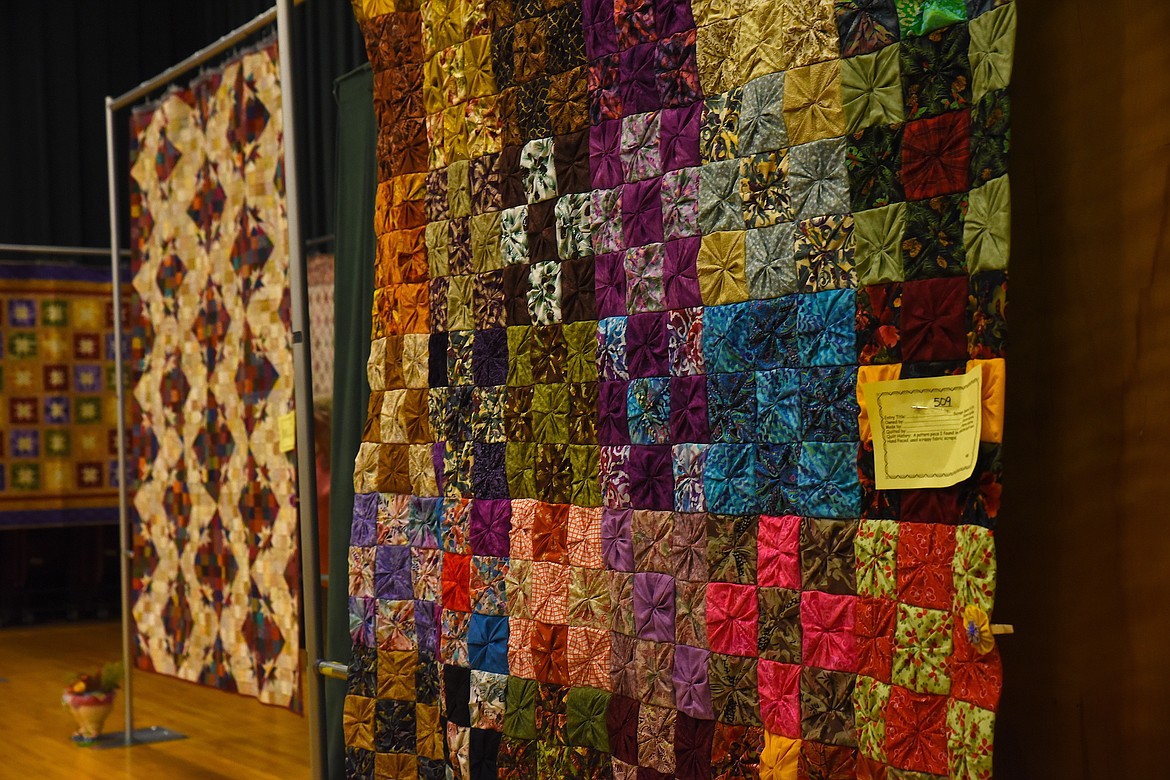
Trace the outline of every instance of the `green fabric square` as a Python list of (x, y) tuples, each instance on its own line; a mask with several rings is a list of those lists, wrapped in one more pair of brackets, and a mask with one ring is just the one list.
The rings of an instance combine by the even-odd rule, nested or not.
[(472, 423), (473, 439), (489, 443), (503, 443), (507, 441), (505, 429), (505, 407), (506, 387), (476, 387), (474, 391), (475, 399)]
[(887, 761), (885, 747), (886, 725), (886, 709), (890, 694), (890, 685), (859, 674), (853, 693), (853, 703), (857, 736), (858, 748), (861, 753), (872, 760), (883, 762)]
[(510, 497), (514, 499), (519, 498), (537, 498), (535, 479), (536, 445), (530, 442), (508, 442), (506, 446), (505, 459), (505, 467)]
[(964, 221), (967, 208), (967, 193), (959, 193), (954, 195), (936, 197), (928, 200), (908, 202), (906, 212), (906, 231), (903, 243), (903, 272), (906, 280), (914, 280), (962, 275), (966, 273), (966, 257), (964, 243)]
[(537, 735), (535, 720), (535, 705), (537, 693), (537, 681), (509, 675), (506, 691), (506, 705), (504, 723), (504, 733), (510, 737), (521, 739), (536, 739)]
[(473, 277), (469, 276), (453, 276), (449, 278), (448, 297), (448, 331), (474, 330), (474, 320), (472, 311)]
[(607, 692), (590, 688), (575, 688), (570, 689), (566, 700), (567, 716), (566, 738), (570, 745), (589, 747), (605, 752), (609, 751), (608, 733), (606, 723), (606, 717), (610, 696)]
[(532, 406), (533, 431), (536, 441), (547, 443), (568, 443), (568, 426), (569, 400), (566, 386), (562, 384), (539, 384), (534, 386)]
[(38, 464), (13, 464), (11, 467), (11, 488), (15, 490), (26, 490), (35, 491), (40, 489), (40, 468)]
[[(436, 387), (429, 390), (427, 399), (428, 407), (428, 420), (435, 441), (443, 441), (449, 438), (446, 422), (446, 408), (449, 396), (449, 389), (445, 387)], [(375, 436), (373, 440), (378, 440), (381, 436)]]
[(474, 458), (473, 442), (447, 441), (445, 447), (444, 454), (443, 495), (449, 498), (473, 497), (472, 477)]
[(53, 457), (68, 457), (71, 451), (70, 440), (70, 433), (65, 430), (56, 429), (46, 431), (44, 435), (45, 447), (46, 455)]
[(75, 400), (75, 417), (77, 422), (82, 424), (97, 423), (101, 421), (102, 416), (101, 409), (102, 405), (100, 397), (82, 397)]
[(570, 502), (576, 506), (595, 507), (602, 505), (599, 484), (599, 450), (597, 446), (583, 445), (569, 445), (569, 453), (571, 468)]
[(901, 281), (904, 277), (903, 262), (903, 240), (906, 224), (906, 203), (895, 203), (880, 208), (856, 212), (854, 216), (855, 263), (859, 284), (865, 286)]
[(972, 100), (977, 103), (988, 91), (1005, 88), (1010, 84), (1016, 32), (1016, 14), (1015, 3), (1008, 3), (971, 21), (969, 25), (970, 44), (968, 56), (972, 73)]
[(990, 615), (994, 604), (997, 568), (993, 535), (991, 531), (980, 526), (970, 525), (959, 525), (956, 530), (956, 547), (953, 562), (953, 578), (955, 589), (955, 602), (961, 608), (973, 605), (981, 608)]
[(461, 160), (452, 163), (447, 169), (448, 189), (448, 203), (452, 218), (466, 217), (471, 215), (471, 203), (469, 169), (470, 163), (466, 160)]
[(898, 535), (898, 523), (890, 520), (863, 520), (854, 541), (854, 548), (856, 557), (857, 595), (896, 600), (896, 551)]
[(565, 379), (570, 382), (592, 382), (597, 380), (596, 354), (597, 350), (597, 321), (581, 321), (564, 325), (562, 331), (567, 350), (565, 369)]
[(507, 328), (508, 352), (509, 358), (507, 384), (511, 386), (524, 386), (533, 384), (531, 358), (532, 336), (530, 326), (513, 326)]
[(762, 659), (792, 664), (800, 664), (802, 656), (802, 630), (800, 616), (800, 591), (775, 587), (763, 587), (758, 589), (758, 651)]
[(904, 120), (903, 92), (900, 75), (899, 45), (891, 45), (872, 53), (841, 60), (841, 95), (847, 123), (847, 131), (851, 133), (863, 128), (879, 124), (895, 124)]
[(569, 383), (569, 441), (573, 444), (583, 444), (594, 445), (598, 444), (597, 425), (598, 415), (597, 411), (598, 397), (597, 384), (593, 382)]
[(19, 359), (36, 357), (37, 353), (37, 339), (35, 333), (24, 331), (11, 334), (8, 343), (8, 352), (10, 357)]
[(892, 666), (891, 682), (916, 692), (946, 695), (950, 693), (951, 681), (945, 666), (952, 650), (952, 618), (951, 613), (899, 603)]
[(709, 660), (708, 673), (713, 708), (716, 719), (725, 723), (747, 726), (762, 726), (759, 704), (759, 692), (757, 672), (757, 663), (755, 659), (712, 653)]
[(1008, 176), (1004, 175), (972, 190), (968, 198), (968, 209), (964, 226), (964, 243), (967, 254), (967, 264), (971, 273), (993, 270), (1005, 270), (1008, 264), (1011, 239), (1011, 213), (1010, 184)]
[(42, 321), (43, 326), (56, 327), (62, 327), (68, 325), (68, 302), (63, 300), (46, 300), (41, 303)]
[(710, 580), (743, 584), (754, 584), (756, 580), (757, 547), (756, 538), (757, 523), (751, 516), (737, 515), (733, 516), (710, 515), (707, 528), (707, 557), (710, 568)]
[(966, 20), (967, 16), (966, 0), (895, 0), (900, 30), (903, 35), (924, 35), (932, 31)]
[(425, 241), (429, 271), (431, 278), (449, 275), (449, 233), (448, 220), (427, 223), (425, 230)]
[(995, 713), (957, 699), (948, 701), (947, 734), (950, 776), (954, 778), (989, 778), (992, 773), (992, 756), (994, 733)]
[(502, 268), (503, 264), (500, 246), (500, 237), (501, 229), (499, 212), (493, 212), (472, 216), (470, 220), (470, 227), (473, 269), (477, 274)]
[(537, 743), (537, 761), (536, 765), (537, 771), (536, 778), (558, 778), (571, 776), (571, 763), (569, 759), (569, 749), (555, 743), (542, 740)]

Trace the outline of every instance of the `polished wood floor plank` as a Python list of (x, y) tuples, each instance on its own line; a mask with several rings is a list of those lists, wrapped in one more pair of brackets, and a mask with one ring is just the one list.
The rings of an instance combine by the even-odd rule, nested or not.
[[(296, 780), (309, 777), (308, 734), (306, 719), (287, 710), (263, 705), (250, 698), (211, 689), (156, 674), (134, 673), (136, 727), (163, 726), (187, 735), (187, 740), (99, 750), (76, 747), (68, 738), (76, 726), (60, 701), (61, 691), (73, 673), (121, 657), (119, 627), (115, 622), (0, 629), (0, 679), (0, 728), (0, 777), (75, 780), (144, 780), (158, 778), (204, 780)], [(121, 697), (105, 729), (118, 732), (123, 728)]]

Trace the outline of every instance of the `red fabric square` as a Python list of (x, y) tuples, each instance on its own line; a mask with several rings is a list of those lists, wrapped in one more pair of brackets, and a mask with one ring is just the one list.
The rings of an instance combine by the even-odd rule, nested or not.
[(859, 752), (857, 758), (857, 780), (887, 780), (888, 775), (887, 772), (888, 765), (884, 763), (868, 757)]
[(799, 551), (801, 520), (798, 516), (760, 516), (758, 531), (758, 552), (757, 577), (759, 585), (765, 587), (781, 587), (797, 590), (801, 589), (801, 575)]
[(444, 553), (442, 572), (442, 588), (443, 608), (454, 611), (470, 612), (470, 566), (471, 556), (448, 553)]
[(757, 670), (760, 699), (761, 716), (766, 729), (772, 733), (795, 739), (801, 739), (800, 698), (800, 666), (796, 664), (785, 664), (761, 659)]
[(905, 128), (902, 145), (902, 175), (907, 200), (919, 200), (969, 190), (969, 168), (970, 116), (969, 111), (947, 113), (936, 117), (909, 122)]
[(846, 746), (834, 745), (807, 740), (801, 742), (800, 761), (798, 767), (798, 779), (803, 780), (853, 780), (856, 776), (856, 764), (857, 750)]
[(958, 497), (958, 485), (942, 489), (923, 488), (902, 491), (901, 506), (901, 520), (910, 523), (936, 523), (957, 524), (961, 518)]
[(896, 627), (896, 603), (885, 599), (869, 598), (858, 598), (855, 608), (855, 629), (858, 663), (857, 673), (888, 683), (891, 676), (892, 657)]
[(638, 760), (638, 740), (637, 729), (640, 705), (637, 700), (621, 695), (613, 695), (610, 700), (606, 718), (611, 750), (614, 757), (627, 763), (636, 764)]
[(533, 559), (539, 561), (549, 561), (557, 563), (568, 563), (567, 526), (569, 505), (565, 504), (552, 504), (540, 502), (536, 505), (532, 534), (532, 545)]
[(755, 657), (758, 653), (758, 606), (756, 590), (754, 586), (717, 582), (708, 584), (706, 610), (707, 626), (710, 649), (716, 652), (732, 655)]
[(952, 563), (955, 551), (955, 527), (950, 525), (902, 523), (899, 528), (896, 569), (897, 575), (897, 590), (899, 601), (918, 606), (947, 610), (952, 609), (953, 591), (953, 578)]
[(902, 305), (902, 358), (908, 362), (945, 361), (966, 359), (968, 350), (966, 313), (969, 282), (965, 276), (905, 282), (903, 290)]
[(801, 603), (802, 641), (802, 662), (806, 665), (832, 670), (852, 672), (857, 670), (857, 653), (856, 638), (854, 634), (856, 597), (826, 593), (819, 591), (807, 591), (802, 594)]
[(1003, 682), (1003, 673), (1000, 655), (997, 647), (985, 654), (980, 654), (972, 645), (966, 636), (963, 621), (957, 621), (953, 639), (953, 652), (948, 661), (948, 673), (951, 678), (951, 696), (971, 703), (988, 710), (996, 710)]
[(929, 694), (918, 694), (894, 685), (891, 690), (887, 713), (886, 736), (887, 759), (890, 765), (902, 769), (944, 775), (948, 773), (948, 762), (946, 732), (946, 711), (947, 697)]
[(532, 635), (533, 670), (537, 680), (550, 684), (567, 685), (569, 681), (567, 658), (568, 627), (564, 625), (552, 625), (536, 621), (534, 625)]

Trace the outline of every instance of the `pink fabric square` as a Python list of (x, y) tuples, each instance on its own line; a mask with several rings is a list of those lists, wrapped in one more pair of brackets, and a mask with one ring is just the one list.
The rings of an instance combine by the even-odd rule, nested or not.
[(794, 739), (801, 739), (800, 696), (800, 666), (796, 664), (786, 664), (765, 660), (761, 660), (757, 669), (761, 714), (765, 728), (770, 732)]
[(758, 656), (758, 606), (756, 590), (754, 586), (717, 582), (708, 584), (706, 608), (707, 628), (710, 649), (723, 654), (753, 657)]
[(857, 648), (854, 633), (856, 596), (830, 594), (818, 591), (805, 591), (801, 599), (802, 649), (802, 660), (805, 665), (838, 671), (855, 672), (857, 664)]
[(531, 610), (535, 619), (544, 623), (555, 625), (567, 624), (568, 614), (568, 588), (570, 577), (570, 570), (568, 566), (547, 561), (535, 561), (532, 565), (532, 589)]
[(574, 626), (568, 628), (568, 641), (566, 655), (570, 685), (591, 687), (608, 691), (611, 687), (609, 669), (610, 645), (610, 631)]
[(801, 589), (801, 576), (799, 546), (801, 519), (795, 516), (768, 516), (764, 515), (760, 517), (758, 531), (758, 556), (757, 571), (758, 585), (766, 587), (781, 587), (797, 590)]
[(532, 532), (537, 502), (533, 499), (517, 499), (512, 501), (511, 526), (509, 537), (511, 557), (529, 560), (533, 559)]
[(533, 621), (521, 618), (509, 618), (508, 654), (508, 670), (511, 675), (528, 679), (535, 679), (532, 651), (532, 639)]
[(599, 569), (603, 567), (601, 539), (601, 507), (582, 507), (573, 505), (569, 508), (567, 531), (567, 542), (569, 550), (569, 562), (574, 566), (585, 568)]

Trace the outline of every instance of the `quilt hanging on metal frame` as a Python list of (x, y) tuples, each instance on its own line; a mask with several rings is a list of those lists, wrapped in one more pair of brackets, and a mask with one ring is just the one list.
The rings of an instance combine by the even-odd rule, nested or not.
[(239, 57), (133, 116), (131, 130), (132, 282), (137, 297), (132, 346), (134, 563), (133, 610), (139, 667), (295, 708), (299, 706), (299, 578), (295, 462), (279, 448), (279, 417), (293, 410), (293, 360), (291, 348), (286, 209), (284, 196), (281, 97), (276, 48), (275, 43)]
[[(1017, 9), (1004, 0), (359, 0), (354, 3), (372, 65), (379, 129), (374, 324), (368, 370), (373, 393), (356, 468), (349, 588), (353, 655), (343, 722), (351, 778), (989, 778), (1001, 673), (998, 653), (986, 632), (996, 587), (993, 531), (999, 506), (1006, 277), (1009, 247), (1009, 91)], [(858, 399), (859, 382), (963, 373), (974, 367), (984, 374), (983, 438), (975, 474), (950, 488), (876, 491), (869, 419)]]

